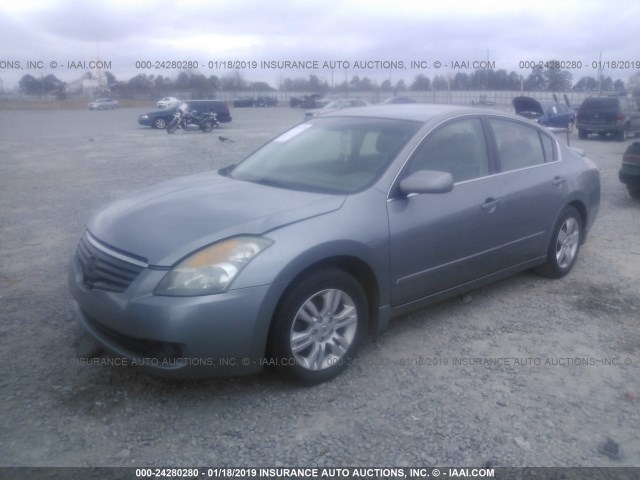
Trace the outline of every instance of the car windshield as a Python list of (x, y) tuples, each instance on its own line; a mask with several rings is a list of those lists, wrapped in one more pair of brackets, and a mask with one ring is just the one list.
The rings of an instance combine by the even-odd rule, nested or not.
[(353, 193), (368, 186), (383, 173), (400, 150), (421, 126), (420, 122), (387, 119), (347, 117), (317, 119), (299, 125), (279, 136), (237, 165), (229, 174), (233, 178), (285, 188), (332, 193)]
[(343, 104), (343, 102), (339, 100), (335, 100), (330, 102), (322, 108), (331, 109), (336, 109), (340, 108)]

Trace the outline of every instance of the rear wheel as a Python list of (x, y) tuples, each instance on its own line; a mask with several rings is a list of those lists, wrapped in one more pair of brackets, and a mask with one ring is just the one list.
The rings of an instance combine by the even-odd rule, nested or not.
[(288, 380), (301, 384), (317, 384), (334, 378), (352, 362), (362, 340), (368, 316), (367, 302), (364, 290), (356, 280), (344, 271), (334, 268), (328, 268), (303, 278), (285, 297), (276, 315), (270, 337), (271, 360), (280, 374)]
[(625, 125), (623, 129), (623, 130), (620, 131), (616, 133), (616, 139), (619, 141), (625, 141), (627, 138), (628, 137), (629, 125)]
[(582, 139), (586, 139), (588, 136), (588, 134), (586, 130), (580, 129), (578, 131), (579, 138)]
[(630, 196), (635, 199), (640, 199), (640, 185), (627, 185), (627, 189), (629, 193)]
[(537, 269), (538, 273), (551, 278), (560, 278), (569, 273), (577, 259), (580, 247), (582, 231), (582, 224), (579, 212), (573, 207), (567, 207), (563, 212), (558, 221), (554, 229), (550, 244), (547, 253), (547, 260), (545, 264)]
[(213, 125), (211, 120), (206, 120), (208, 121), (204, 121), (201, 125), (201, 128), (203, 132), (208, 133), (206, 132), (211, 132), (213, 128)]

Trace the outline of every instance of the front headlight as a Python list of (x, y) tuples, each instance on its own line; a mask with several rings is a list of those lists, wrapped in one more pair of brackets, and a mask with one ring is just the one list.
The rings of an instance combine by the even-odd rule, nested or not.
[(141, 117), (139, 118), (143, 119), (147, 119), (150, 117), (147, 115), (143, 115), (145, 114), (139, 116)]
[(255, 256), (271, 245), (274, 241), (262, 237), (243, 236), (233, 238), (214, 244), (191, 255), (172, 268), (159, 283), (154, 293), (158, 295), (177, 296), (192, 296), (207, 295), (225, 292), (238, 274)]

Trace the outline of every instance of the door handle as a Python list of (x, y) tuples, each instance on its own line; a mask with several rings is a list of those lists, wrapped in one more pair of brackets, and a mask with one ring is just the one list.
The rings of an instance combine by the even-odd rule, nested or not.
[(559, 186), (566, 182), (566, 178), (557, 176), (552, 180), (552, 184), (555, 186)]
[(501, 199), (487, 198), (481, 207), (485, 212), (491, 213), (496, 210), (497, 206), (501, 203)]

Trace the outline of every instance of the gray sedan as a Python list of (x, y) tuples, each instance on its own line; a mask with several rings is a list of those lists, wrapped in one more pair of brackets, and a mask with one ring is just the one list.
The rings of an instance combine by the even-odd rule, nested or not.
[(270, 365), (292, 381), (310, 384), (329, 380), (349, 365), (364, 337), (387, 327), (390, 318), (529, 268), (556, 279), (569, 273), (598, 212), (600, 196), (599, 171), (592, 162), (539, 126), (500, 112), (444, 106), (392, 105), (343, 110), (300, 124), (271, 141), (237, 165), (160, 184), (114, 202), (93, 216), (74, 253), (69, 283), (80, 322), (104, 349), (152, 372), (176, 376), (203, 376), (252, 373)]

